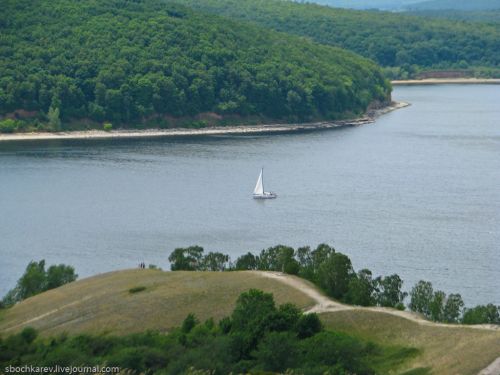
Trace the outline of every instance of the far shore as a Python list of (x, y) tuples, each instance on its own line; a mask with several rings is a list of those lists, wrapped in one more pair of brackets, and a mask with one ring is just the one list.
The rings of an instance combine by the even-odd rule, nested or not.
[(431, 79), (409, 80), (395, 80), (391, 81), (393, 86), (404, 85), (425, 85), (448, 84), (500, 84), (500, 79), (482, 78), (429, 78)]
[(61, 132), (55, 132), (53, 133), (43, 132), (0, 134), (0, 141), (65, 140), (131, 138), (165, 137), (172, 136), (220, 135), (229, 134), (248, 134), (288, 132), (329, 129), (362, 125), (372, 123), (380, 116), (398, 109), (408, 106), (410, 104), (403, 102), (393, 102), (389, 105), (382, 108), (370, 111), (364, 116), (356, 119), (348, 120), (307, 123), (283, 124), (246, 125), (215, 127), (209, 127), (198, 129), (179, 128), (165, 129), (124, 130), (119, 129), (110, 131), (96, 130)]

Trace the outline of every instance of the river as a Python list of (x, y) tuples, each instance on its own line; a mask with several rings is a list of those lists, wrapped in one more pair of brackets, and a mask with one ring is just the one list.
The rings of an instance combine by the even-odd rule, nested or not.
[[(500, 86), (495, 85), (396, 86), (393, 97), (413, 105), (379, 118), (375, 124), (333, 130), (284, 134), (163, 138), (135, 140), (43, 141), (0, 143), (0, 296), (12, 288), (30, 260), (46, 259), (48, 264), (61, 263), (73, 265), (81, 277), (112, 270), (134, 267), (142, 260), (168, 269), (168, 255), (176, 247), (200, 244), (207, 251), (221, 251), (230, 254), (233, 260), (239, 255), (278, 244), (315, 246), (324, 241), (350, 256), (356, 269), (369, 267), (376, 275), (398, 273), (404, 280), (407, 291), (419, 279), (430, 280), (436, 289), (460, 293), (468, 306), (490, 302), (500, 304), (500, 105)], [(259, 172), (263, 165), (266, 190), (278, 192), (278, 200), (256, 201), (250, 197)]]

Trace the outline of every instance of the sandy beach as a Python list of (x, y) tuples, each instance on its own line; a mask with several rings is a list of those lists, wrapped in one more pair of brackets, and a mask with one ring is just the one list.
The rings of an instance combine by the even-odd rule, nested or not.
[(448, 84), (500, 84), (500, 79), (492, 79), (470, 78), (448, 78), (444, 79), (432, 78), (433, 79), (410, 80), (395, 80), (391, 82), (393, 86), (404, 85), (425, 85)]
[(218, 135), (227, 134), (245, 134), (268, 133), (291, 132), (297, 131), (329, 129), (352, 126), (358, 126), (373, 123), (379, 116), (410, 105), (404, 102), (392, 102), (391, 104), (383, 108), (371, 111), (361, 118), (350, 120), (308, 123), (284, 124), (242, 125), (236, 126), (210, 127), (198, 129), (177, 128), (169, 129), (124, 130), (105, 131), (101, 130), (78, 131), (49, 133), (24, 133), (0, 134), (0, 141), (64, 140), (91, 139), (135, 138), (161, 137), (172, 136)]

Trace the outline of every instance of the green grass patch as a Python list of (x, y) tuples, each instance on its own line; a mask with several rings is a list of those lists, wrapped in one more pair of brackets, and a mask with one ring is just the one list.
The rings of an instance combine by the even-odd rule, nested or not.
[(416, 348), (397, 346), (377, 346), (377, 350), (375, 352), (369, 359), (369, 365), (377, 371), (377, 373), (386, 374), (392, 370), (401, 368), (404, 365), (421, 354), (421, 350)]
[(443, 375), (476, 375), (498, 357), (498, 349), (500, 345), (500, 331), (486, 330), (457, 325), (453, 326), (440, 326), (432, 324), (422, 324), (400, 317), (381, 312), (366, 310), (351, 310), (321, 314), (321, 319), (327, 328), (349, 334), (360, 339), (368, 340), (385, 347), (395, 346), (417, 348), (418, 352), (412, 353), (398, 352), (397, 349), (385, 356), (380, 356), (378, 368), (380, 373), (388, 373), (384, 369), (386, 360), (389, 368), (401, 359), (401, 365), (397, 367), (400, 372), (409, 371), (417, 371), (411, 375), (429, 373)]
[(402, 375), (427, 375), (431, 374), (431, 368), (427, 367), (421, 367), (413, 369), (412, 369), (401, 374)]

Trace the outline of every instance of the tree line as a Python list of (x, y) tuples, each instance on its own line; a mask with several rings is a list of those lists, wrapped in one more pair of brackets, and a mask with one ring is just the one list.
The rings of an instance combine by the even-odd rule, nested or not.
[(373, 62), (342, 49), (319, 45), (303, 38), (275, 32), (260, 27), (194, 11), (187, 7), (159, 0), (131, 1), (123, 0), (99, 1), (43, 0), (34, 2), (29, 0), (7, 0), (2, 2), (0, 17), (0, 118), (0, 131), (7, 132), (27, 130), (65, 130), (84, 127), (102, 127), (106, 121), (118, 127), (170, 127), (180, 123), (191, 126), (205, 126), (207, 120), (199, 119), (197, 115), (210, 113), (210, 119), (228, 118), (232, 119), (251, 118), (255, 121), (278, 119), (285, 121), (300, 121), (351, 117), (363, 113), (373, 101), (389, 101), (391, 88), (381, 71)]
[(500, 307), (490, 304), (467, 308), (460, 294), (448, 294), (439, 290), (435, 290), (429, 281), (419, 281), (408, 293), (403, 290), (403, 281), (397, 274), (374, 277), (369, 269), (355, 271), (348, 256), (337, 251), (327, 244), (320, 244), (314, 249), (307, 247), (294, 248), (281, 245), (263, 249), (257, 256), (249, 252), (237, 258), (235, 262), (231, 262), (228, 255), (218, 252), (210, 252), (204, 255), (204, 249), (199, 246), (175, 249), (169, 256), (172, 271), (182, 270), (195, 271), (226, 271), (251, 270), (276, 271), (299, 276), (312, 282), (330, 296), (345, 303), (354, 305), (390, 307), (405, 310), (405, 299), (410, 296), (410, 301), (407, 307), (412, 311), (420, 313), (427, 318), (436, 322), (474, 324), (500, 324)]
[(316, 314), (305, 314), (293, 304), (276, 305), (272, 294), (252, 289), (241, 294), (231, 315), (216, 322), (210, 319), (202, 323), (192, 314), (188, 315), (180, 327), (171, 329), (168, 335), (155, 331), (120, 336), (83, 334), (70, 336), (64, 335), (41, 339), (34, 328), (26, 328), (18, 334), (0, 339), (0, 366), (4, 369), (25, 364), (40, 366), (97, 366), (119, 367), (122, 372), (142, 374), (182, 374), (201, 375), (263, 373), (292, 373), (308, 375), (327, 374), (375, 374), (377, 365), (394, 366), (394, 356), (398, 358), (398, 363), (415, 355), (416, 349), (400, 347), (387, 348), (346, 334), (325, 329)]
[(178, 2), (206, 12), (225, 15), (234, 19), (249, 21), (279, 31), (310, 38), (319, 43), (336, 46), (350, 50), (375, 61), (386, 69), (387, 74), (392, 78), (411, 78), (423, 70), (472, 69), (476, 74), (500, 77), (500, 23), (469, 22), (412, 16), (407, 14), (373, 11), (359, 11), (326, 7), (311, 3), (299, 3), (291, 1), (265, 0), (175, 0)]
[[(409, 293), (403, 290), (403, 281), (398, 274), (374, 277), (369, 269), (355, 271), (348, 256), (337, 251), (327, 244), (320, 244), (314, 250), (307, 246), (296, 249), (286, 246), (280, 245), (264, 249), (257, 255), (248, 252), (232, 262), (229, 256), (220, 252), (210, 252), (206, 254), (201, 246), (192, 246), (184, 248), (176, 248), (168, 257), (172, 271), (236, 271), (251, 270), (276, 271), (298, 276), (310, 281), (316, 285), (328, 295), (350, 305), (390, 307), (402, 310), (408, 308), (412, 311), (420, 313), (426, 318), (437, 322), (471, 324), (500, 324), (500, 306), (489, 304), (467, 308), (460, 294), (452, 293), (448, 295), (444, 291), (434, 290), (431, 282), (421, 280), (413, 286)], [(45, 260), (30, 262), (14, 288), (8, 292), (0, 302), (0, 308), (7, 308), (27, 298), (74, 281), (78, 277), (73, 267), (62, 264), (45, 268)], [(159, 269), (154, 265), (149, 265), (149, 269)], [(130, 290), (134, 294), (144, 289)], [(405, 302), (407, 297), (411, 298), (407, 306)]]

